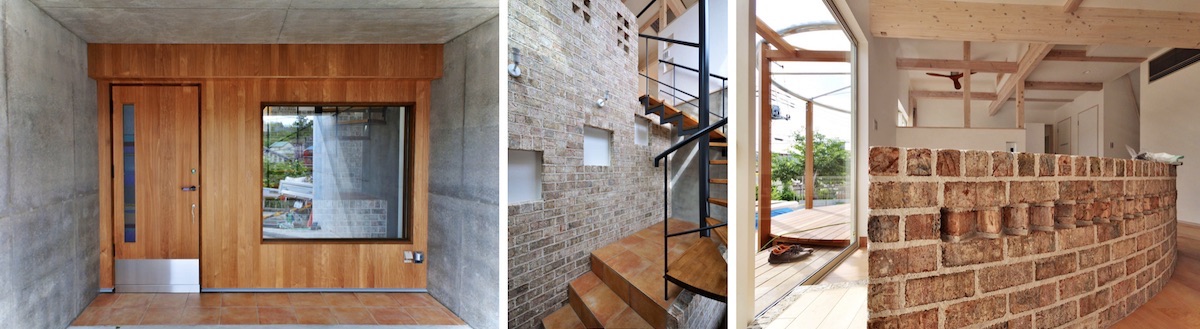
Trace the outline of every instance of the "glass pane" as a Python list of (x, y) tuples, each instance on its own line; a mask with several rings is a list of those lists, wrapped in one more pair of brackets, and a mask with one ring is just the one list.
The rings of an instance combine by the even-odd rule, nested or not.
[(136, 212), (135, 208), (136, 202), (136, 188), (135, 182), (136, 178), (135, 163), (135, 114), (134, 105), (126, 103), (123, 107), (122, 130), (123, 134), (122, 138), (123, 148), (124, 205), (124, 242), (136, 242)]
[(406, 107), (302, 106), (269, 106), (263, 110), (263, 175), (262, 218), (264, 239), (406, 239), (406, 160), (408, 149)]

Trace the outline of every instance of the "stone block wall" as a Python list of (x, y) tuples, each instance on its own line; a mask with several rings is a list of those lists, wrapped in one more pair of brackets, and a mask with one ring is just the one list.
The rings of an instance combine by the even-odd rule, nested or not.
[(1176, 254), (1175, 167), (1146, 161), (1068, 155), (875, 147), (869, 150), (869, 294), (870, 328), (954, 328), (977, 327), (1004, 328), (1107, 327), (1126, 316), (1160, 291), (1174, 271)]
[[(636, 30), (635, 15), (618, 0), (559, 0), (555, 1), (509, 1), (509, 46), (520, 51), (522, 76), (508, 78), (508, 148), (542, 152), (542, 196), (540, 200), (508, 205), (509, 319), (507, 326), (513, 328), (536, 328), (541, 319), (566, 304), (568, 283), (589, 271), (588, 255), (592, 251), (663, 220), (663, 169), (653, 167), (652, 157), (669, 147), (671, 131), (661, 126), (651, 123), (649, 145), (639, 145), (634, 141), (636, 120), (647, 120), (638, 99), (636, 34), (625, 35), (631, 25)], [(612, 131), (611, 166), (588, 166), (583, 164), (584, 126)], [(610, 97), (603, 108), (595, 104), (607, 91)]]

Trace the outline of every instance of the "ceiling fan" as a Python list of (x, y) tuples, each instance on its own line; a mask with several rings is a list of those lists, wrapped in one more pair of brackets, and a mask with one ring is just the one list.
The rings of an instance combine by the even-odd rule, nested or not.
[[(960, 90), (962, 87), (960, 80), (963, 76), (963, 72), (951, 71), (949, 75), (942, 74), (929, 72), (925, 74), (932, 76), (948, 78), (953, 81), (954, 86), (956, 90)], [(978, 72), (971, 72), (972, 75)]]

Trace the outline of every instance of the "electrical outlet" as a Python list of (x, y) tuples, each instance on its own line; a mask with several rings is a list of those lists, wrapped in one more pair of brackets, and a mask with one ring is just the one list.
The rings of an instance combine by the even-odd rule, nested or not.
[(404, 251), (404, 263), (413, 263), (414, 261), (414, 255), (412, 251)]

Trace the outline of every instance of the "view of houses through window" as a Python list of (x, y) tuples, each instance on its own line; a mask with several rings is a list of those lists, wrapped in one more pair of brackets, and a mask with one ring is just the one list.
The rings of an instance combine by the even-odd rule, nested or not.
[(408, 143), (406, 107), (314, 106), (269, 106), (264, 109), (262, 129), (262, 226), (264, 239), (406, 239), (406, 207)]

